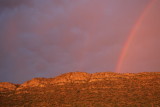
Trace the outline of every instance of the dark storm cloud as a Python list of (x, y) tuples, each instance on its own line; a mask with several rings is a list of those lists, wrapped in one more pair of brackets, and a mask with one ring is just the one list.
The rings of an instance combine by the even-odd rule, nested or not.
[(0, 12), (6, 9), (10, 9), (17, 8), (19, 6), (23, 5), (27, 6), (31, 6), (31, 0), (0, 0)]
[(137, 0), (132, 1), (124, 0), (116, 1), (118, 0), (103, 0), (99, 1), (95, 0), (76, 0), (78, 1), (70, 0), (18, 0), (0, 0), (0, 4), (3, 9), (0, 14), (0, 42), (1, 56), (0, 65), (0, 69), (1, 81), (21, 82), (32, 78), (41, 76), (46, 77), (52, 77), (59, 74), (78, 70), (88, 72), (113, 71), (122, 45), (136, 20), (143, 9), (148, 2), (148, 0), (143, 0), (140, 2)]

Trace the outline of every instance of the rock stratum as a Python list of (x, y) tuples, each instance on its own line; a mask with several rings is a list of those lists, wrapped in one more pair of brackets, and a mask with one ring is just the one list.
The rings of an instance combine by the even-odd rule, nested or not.
[(160, 72), (147, 72), (131, 74), (132, 73), (127, 73), (121, 74), (109, 72), (103, 72), (91, 74), (83, 72), (72, 72), (63, 74), (54, 78), (35, 78), (26, 82), (22, 84), (14, 84), (6, 82), (0, 82), (0, 107), (160, 107)]

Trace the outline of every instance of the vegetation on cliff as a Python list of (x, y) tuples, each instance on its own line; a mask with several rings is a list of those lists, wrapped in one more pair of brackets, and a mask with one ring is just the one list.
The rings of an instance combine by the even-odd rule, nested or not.
[(136, 106), (145, 107), (152, 107), (152, 106), (156, 107), (160, 106), (160, 72), (154, 72), (131, 74), (130, 73), (122, 74), (107, 72), (98, 73), (90, 74), (83, 72), (70, 72), (72, 73), (67, 73), (54, 78), (35, 78), (22, 84), (18, 85), (13, 84), (4, 82), (0, 84), (0, 106), (3, 107), (10, 107), (8, 106), (17, 107), (26, 106), (33, 107), (37, 106), (42, 107), (40, 106), (51, 107), (138, 107)]

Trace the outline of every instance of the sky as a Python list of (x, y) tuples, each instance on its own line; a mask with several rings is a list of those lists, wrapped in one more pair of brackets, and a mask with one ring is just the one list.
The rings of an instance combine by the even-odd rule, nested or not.
[[(135, 25), (138, 26), (133, 37), (128, 46), (128, 49), (125, 53), (125, 57), (121, 62), (120, 73), (155, 72), (160, 71), (160, 12), (160, 0), (0, 0), (0, 82), (22, 83), (36, 77), (54, 77), (64, 73), (78, 71), (91, 73), (100, 72), (115, 72), (124, 49), (131, 33), (135, 27)], [(145, 8), (153, 2), (151, 6), (147, 9)], [(137, 22), (141, 17), (141, 22), (137, 24)], [(142, 17), (143, 12), (146, 14)]]

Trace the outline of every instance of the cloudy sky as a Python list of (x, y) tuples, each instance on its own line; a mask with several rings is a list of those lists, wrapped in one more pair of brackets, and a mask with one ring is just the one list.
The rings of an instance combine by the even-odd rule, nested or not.
[[(108, 71), (115, 72), (120, 57), (127, 40), (137, 21), (140, 17), (143, 19), (138, 25), (134, 38), (130, 42), (129, 48), (121, 66), (121, 72), (155, 72), (160, 71), (160, 5), (160, 0), (0, 0), (0, 82), (8, 81), (6, 82), (21, 83), (35, 77), (54, 77), (63, 73), (78, 71), (91, 73)], [(153, 2), (149, 9), (145, 8)], [(145, 11), (145, 16), (142, 18), (142, 15)]]

